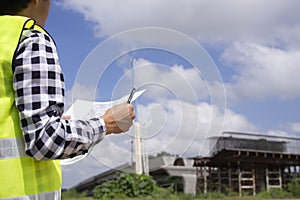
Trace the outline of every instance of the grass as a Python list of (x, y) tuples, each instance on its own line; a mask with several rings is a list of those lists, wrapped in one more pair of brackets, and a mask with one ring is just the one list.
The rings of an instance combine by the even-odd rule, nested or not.
[[(213, 199), (209, 199), (212, 200), (269, 200), (271, 199), (260, 198), (253, 196), (246, 196), (244, 197), (228, 197)], [(169, 200), (166, 198), (128, 198), (126, 199), (121, 199), (124, 200)], [(95, 200), (91, 197), (86, 197), (82, 198), (68, 198), (62, 200)], [(179, 198), (175, 200), (203, 200), (203, 198), (199, 198), (185, 197)], [(295, 198), (293, 199), (286, 199), (289, 200), (300, 200)], [(273, 199), (271, 200), (275, 200), (277, 199)], [(284, 199), (279, 199), (282, 200)], [(171, 199), (173, 200), (173, 198)], [(117, 198), (116, 200), (118, 200)]]

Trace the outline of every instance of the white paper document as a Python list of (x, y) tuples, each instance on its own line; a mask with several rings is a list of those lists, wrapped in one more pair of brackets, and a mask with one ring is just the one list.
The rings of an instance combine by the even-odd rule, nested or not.
[[(108, 109), (115, 105), (123, 103), (126, 103), (129, 96), (130, 95), (127, 95), (117, 100), (109, 102), (97, 102), (81, 100), (76, 100), (72, 105), (64, 114), (64, 116), (71, 116), (72, 121), (73, 120), (79, 120), (77, 119), (83, 120), (87, 120), (93, 118), (98, 118), (103, 115), (106, 111)], [(145, 89), (140, 91), (135, 92), (132, 98), (131, 102), (135, 101), (138, 97), (144, 93)]]
[[(109, 102), (97, 102), (81, 100), (76, 100), (72, 105), (64, 114), (64, 116), (70, 116), (72, 121), (73, 120), (88, 120), (92, 118), (98, 118), (103, 115), (106, 111), (108, 109), (115, 105), (127, 102), (129, 95), (127, 95), (117, 100)], [(87, 154), (77, 156), (73, 158), (61, 160), (61, 165), (69, 165), (75, 163), (89, 155), (90, 151), (93, 149), (91, 148), (90, 148)], [(141, 95), (145, 92), (145, 89), (140, 91), (135, 92), (132, 98), (131, 102), (133, 102)]]

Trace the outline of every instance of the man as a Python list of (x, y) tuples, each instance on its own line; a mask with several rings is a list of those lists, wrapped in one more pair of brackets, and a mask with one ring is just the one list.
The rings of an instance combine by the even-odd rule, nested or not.
[(118, 105), (109, 110), (101, 117), (85, 121), (79, 120), (75, 121), (61, 118), (64, 111), (64, 79), (61, 70), (55, 45), (51, 37), (43, 28), (49, 12), (50, 0), (0, 0), (0, 199), (32, 199), (36, 200), (43, 199), (60, 199), (61, 179), (61, 171), (58, 159), (70, 158), (86, 153), (91, 146), (101, 141), (105, 134), (127, 132), (134, 118), (133, 106), (128, 104)]

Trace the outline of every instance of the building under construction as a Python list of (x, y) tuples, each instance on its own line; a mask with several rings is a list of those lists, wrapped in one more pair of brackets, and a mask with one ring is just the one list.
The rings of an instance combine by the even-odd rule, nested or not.
[[(293, 178), (300, 179), (300, 138), (283, 137), (231, 132), (225, 132), (219, 137), (210, 138), (212, 152), (206, 157), (183, 158), (167, 155), (149, 159), (149, 173), (159, 185), (164, 186), (174, 185), (174, 179), (178, 184), (177, 190), (195, 195), (197, 193), (205, 193), (213, 191), (225, 192), (226, 191), (237, 192), (241, 196), (244, 194), (255, 194), (261, 191), (269, 190), (272, 188), (284, 188)], [(113, 178), (118, 170), (133, 169), (133, 166), (125, 165), (116, 170), (110, 170), (89, 179), (75, 186), (77, 191), (92, 190), (95, 186)]]
[(261, 191), (267, 190), (268, 191), (272, 188), (283, 188), (294, 178), (299, 180), (300, 153), (300, 139), (296, 138), (271, 136), (230, 132), (226, 132), (220, 137), (210, 138), (213, 145), (210, 157), (202, 157), (194, 158), (194, 165), (197, 169), (197, 191), (203, 193), (210, 191), (215, 191), (224, 192), (228, 190), (239, 193), (240, 197), (244, 194), (255, 194)]

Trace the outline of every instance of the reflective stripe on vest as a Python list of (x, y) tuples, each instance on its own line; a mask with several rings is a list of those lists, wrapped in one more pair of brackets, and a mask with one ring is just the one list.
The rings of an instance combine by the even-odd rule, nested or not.
[(8, 139), (0, 139), (0, 160), (12, 158), (18, 158), (25, 157), (26, 155), (24, 151), (25, 147), (24, 143), (23, 138), (10, 138)]
[(14, 197), (2, 199), (0, 200), (41, 200), (39, 199), (48, 200), (60, 200), (61, 192), (61, 190), (57, 190), (57, 191), (47, 193), (43, 193), (34, 195), (22, 196)]
[(17, 108), (14, 101), (15, 97), (15, 92), (13, 88), (13, 77), (12, 64), (14, 55), (17, 48), (24, 29), (32, 29), (41, 31), (47, 33), (41, 28), (37, 26), (33, 20), (24, 17), (16, 16), (0, 16), (0, 101), (0, 105), (1, 109), (0, 114), (0, 199), (12, 199), (47, 200), (60, 199), (61, 179), (61, 170), (59, 161), (38, 161), (30, 157), (25, 154), (25, 145), (22, 132), (20, 126), (20, 122)]

